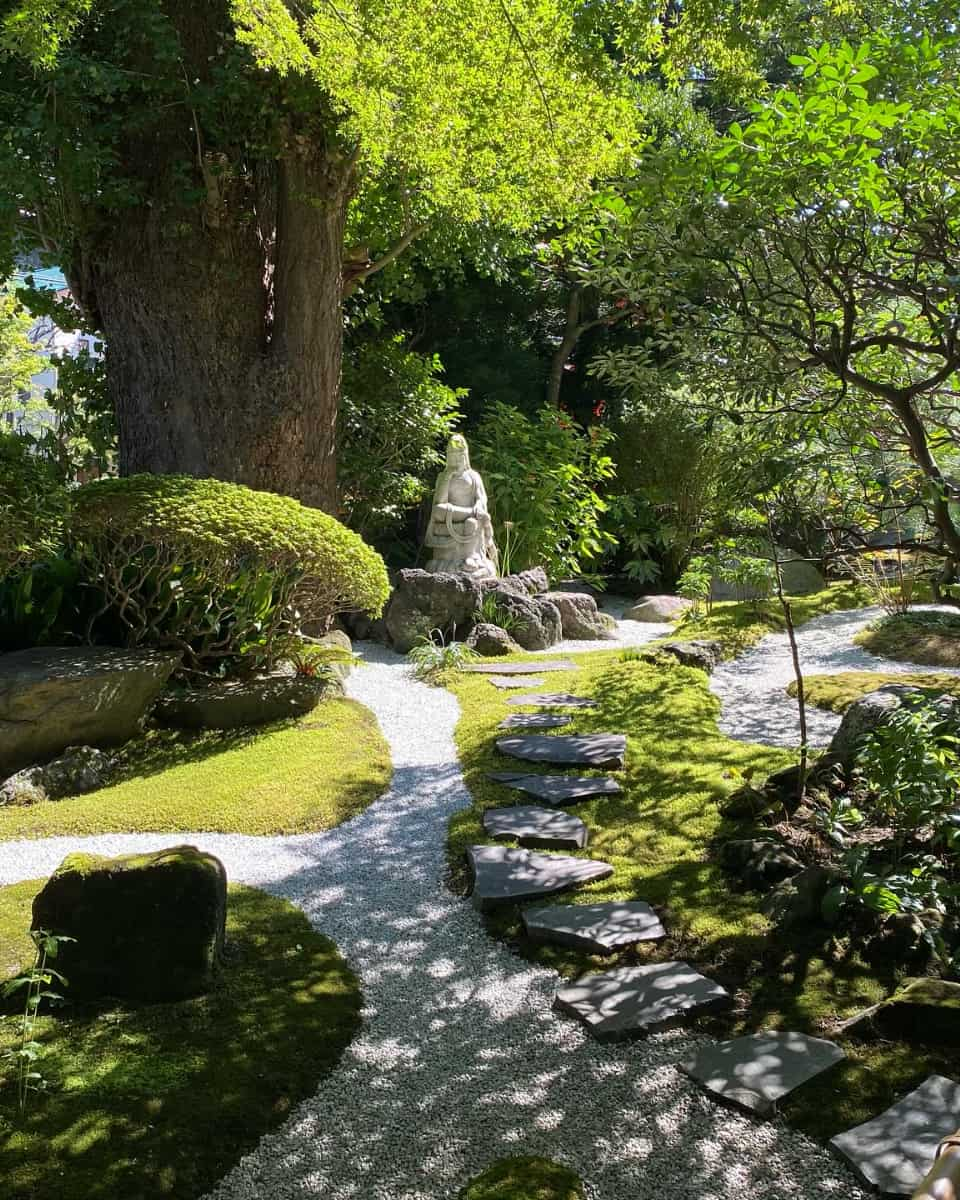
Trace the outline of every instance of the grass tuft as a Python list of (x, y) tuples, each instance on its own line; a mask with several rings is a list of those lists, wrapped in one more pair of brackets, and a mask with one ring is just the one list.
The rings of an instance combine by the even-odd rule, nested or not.
[(460, 1194), (460, 1200), (583, 1200), (584, 1196), (580, 1179), (572, 1170), (546, 1159), (533, 1156), (513, 1156), (495, 1163), (469, 1184)]

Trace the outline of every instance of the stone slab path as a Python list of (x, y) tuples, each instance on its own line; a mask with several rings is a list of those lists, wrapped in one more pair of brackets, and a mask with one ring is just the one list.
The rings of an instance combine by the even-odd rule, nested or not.
[(522, 714), (510, 714), (499, 723), (499, 728), (546, 729), (563, 727), (572, 723), (573, 717), (569, 715), (561, 715), (538, 713), (524, 713)]
[(588, 843), (588, 828), (581, 819), (571, 814), (552, 808), (519, 805), (511, 807), (486, 809), (481, 822), (485, 831), (491, 837), (509, 838), (519, 842), (521, 846), (543, 848), (583, 849)]
[[(472, 664), (462, 667), (463, 672), (504, 676), (538, 675), (543, 672), (552, 672), (571, 671), (579, 669), (577, 664), (568, 660), (558, 660), (552, 661), (532, 658), (526, 662), (506, 662), (486, 664)], [(542, 683), (541, 679), (536, 683)]]
[(573, 776), (520, 774), (513, 772), (487, 772), (488, 779), (535, 796), (547, 803), (559, 805), (598, 796), (611, 796), (621, 793), (620, 783), (612, 777), (598, 776)]
[(684, 962), (667, 962), (648, 965), (617, 968), (608, 972), (584, 975), (573, 984), (562, 987), (556, 992), (556, 1008), (582, 1021), (596, 1038), (606, 1039), (643, 1035), (668, 1027), (685, 1018), (703, 1013), (721, 1011), (732, 1007), (732, 997), (725, 989)]
[(509, 697), (507, 701), (508, 705), (515, 706), (557, 707), (584, 709), (597, 708), (597, 701), (567, 693), (535, 693)]
[(607, 769), (623, 769), (626, 750), (626, 737), (620, 734), (597, 733), (580, 735), (538, 736), (534, 735), (497, 739), (496, 748), (507, 756), (530, 762), (558, 765), (576, 765)]
[(498, 689), (508, 690), (526, 688), (533, 686), (539, 686), (545, 683), (544, 678), (529, 676), (500, 676), (488, 675), (488, 682)]
[(874, 1119), (833, 1138), (830, 1142), (849, 1162), (861, 1179), (887, 1195), (906, 1196), (911, 1194), (932, 1164), (939, 1142), (960, 1128), (960, 1083), (942, 1076), (932, 1075), (919, 1087)]
[(536, 854), (527, 850), (477, 844), (467, 848), (467, 859), (473, 880), (471, 899), (477, 911), (487, 912), (502, 906), (540, 898), (575, 888), (610, 876), (614, 872), (611, 865), (601, 861), (556, 854)]
[(666, 931), (655, 911), (649, 904), (639, 901), (612, 901), (592, 904), (566, 904), (542, 907), (527, 907), (521, 914), (525, 932), (532, 942), (567, 946), (593, 955), (606, 955), (642, 941), (658, 940), (666, 936)]
[(452, 694), (415, 682), (404, 660), (379, 647), (359, 646), (367, 665), (349, 676), (346, 692), (375, 711), (393, 754), (394, 774), (389, 791), (356, 818), (324, 834), (261, 838), (207, 833), (58, 838), (0, 844), (0, 884), (47, 875), (73, 849), (113, 855), (190, 841), (222, 858), (231, 879), (266, 889), (299, 905), (318, 929), (334, 939), (361, 980), (364, 994), (363, 1027), (335, 1070), (232, 1170), (211, 1195), (221, 1200), (452, 1200), (472, 1177), (505, 1154), (535, 1154), (561, 1161), (584, 1177), (587, 1200), (785, 1200), (868, 1200), (868, 1195), (829, 1151), (787, 1127), (760, 1123), (712, 1104), (676, 1068), (704, 1039), (681, 1030), (622, 1045), (605, 1046), (550, 1010), (558, 976), (552, 971), (525, 961), (485, 934), (470, 903), (447, 890), (445, 841), (449, 817), (470, 805), (452, 739), (460, 710)]
[(718, 1098), (760, 1115), (768, 1115), (774, 1112), (778, 1101), (800, 1086), (845, 1058), (844, 1052), (833, 1042), (794, 1032), (768, 1031), (700, 1047), (691, 1059), (680, 1064), (680, 1069)]

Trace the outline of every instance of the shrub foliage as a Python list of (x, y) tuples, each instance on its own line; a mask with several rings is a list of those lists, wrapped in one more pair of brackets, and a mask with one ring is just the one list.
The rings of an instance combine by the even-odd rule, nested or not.
[(31, 453), (27, 441), (15, 435), (0, 433), (0, 580), (56, 552), (60, 540), (66, 508), (66, 495), (57, 478), (56, 471), (49, 462)]
[(210, 675), (243, 673), (271, 667), (287, 649), (303, 620), (324, 620), (340, 610), (359, 609), (379, 613), (390, 589), (381, 557), (333, 517), (284, 497), (214, 480), (177, 476), (140, 475), (88, 484), (76, 492), (70, 528), (70, 547), (87, 582), (98, 596), (87, 623), (86, 637), (121, 638), (129, 645), (181, 649), (186, 671)]

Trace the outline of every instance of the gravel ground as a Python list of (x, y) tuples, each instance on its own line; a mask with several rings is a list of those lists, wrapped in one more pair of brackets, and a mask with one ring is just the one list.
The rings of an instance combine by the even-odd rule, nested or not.
[[(540, 1153), (569, 1165), (583, 1176), (589, 1200), (785, 1200), (789, 1197), (865, 1199), (867, 1195), (830, 1153), (784, 1125), (759, 1123), (709, 1102), (674, 1066), (700, 1039), (682, 1030), (631, 1044), (601, 1046), (550, 1008), (558, 977), (553, 972), (524, 962), (487, 936), (471, 906), (444, 889), (444, 845), (448, 816), (468, 803), (452, 740), (459, 707), (451, 694), (413, 682), (397, 655), (372, 645), (362, 649), (369, 665), (351, 674), (348, 692), (375, 711), (391, 747), (396, 771), (389, 793), (352, 821), (325, 834), (263, 839), (197, 833), (190, 840), (222, 857), (232, 878), (290, 898), (337, 944), (363, 979), (364, 1027), (333, 1074), (219, 1184), (216, 1200), (255, 1200), (314, 1197), (326, 1200), (451, 1200), (468, 1179), (504, 1154)], [(68, 849), (79, 846), (109, 854), (171, 843), (171, 837), (130, 835), (14, 843), (0, 846), (0, 882), (31, 878), (50, 871)]]
[[(734, 739), (791, 748), (800, 745), (799, 720), (796, 700), (787, 695), (785, 689), (795, 677), (786, 633), (769, 634), (751, 650), (737, 659), (720, 665), (711, 676), (710, 687), (723, 703), (719, 729)], [(928, 667), (876, 657), (853, 643), (853, 636), (883, 614), (879, 607), (836, 612), (811, 620), (798, 628), (797, 638), (801, 667), (805, 675), (871, 670), (892, 673), (927, 673), (960, 674), (960, 669)], [(808, 738), (811, 746), (826, 746), (839, 724), (842, 716), (807, 706)], [(938, 606), (917, 606), (936, 610)]]

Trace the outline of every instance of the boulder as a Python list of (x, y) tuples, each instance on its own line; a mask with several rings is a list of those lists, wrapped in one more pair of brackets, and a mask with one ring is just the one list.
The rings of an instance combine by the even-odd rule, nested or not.
[(493, 588), (513, 592), (520, 595), (535, 596), (547, 592), (549, 587), (549, 583), (545, 570), (541, 567), (535, 567), (517, 573), (485, 581), (480, 585), (486, 590)]
[(725, 843), (720, 852), (721, 865), (740, 879), (746, 887), (761, 891), (765, 890), (801, 872), (804, 866), (781, 844), (770, 839), (741, 839)]
[(610, 638), (612, 634), (607, 624), (603, 621), (595, 599), (589, 594), (574, 592), (548, 591), (537, 599), (554, 604), (560, 615), (562, 638), (567, 639), (578, 639), (589, 640)]
[(919, 913), (905, 911), (885, 914), (876, 933), (868, 939), (863, 949), (863, 956), (867, 961), (879, 966), (894, 964), (921, 969), (929, 963), (934, 953), (934, 948), (929, 939), (926, 925)]
[(226, 904), (226, 873), (220, 860), (185, 844), (150, 853), (109, 858), (80, 853), (67, 856), (34, 899), (32, 926), (76, 939), (60, 944), (56, 967), (67, 978), (66, 995), (80, 999), (110, 996), (133, 1000), (174, 1000), (197, 994), (210, 988), (224, 943)]
[(896, 684), (889, 684), (862, 697), (849, 706), (828, 747), (827, 754), (848, 772), (854, 764), (860, 746), (872, 731), (886, 723), (892, 714), (905, 705), (928, 704), (932, 699), (943, 719), (960, 730), (960, 701), (949, 695), (935, 695), (931, 690)]
[(865, 1010), (843, 1024), (838, 1031), (864, 1038), (879, 1037), (960, 1049), (960, 983), (928, 978), (907, 979), (890, 998)]
[(0, 655), (0, 777), (55, 757), (71, 745), (108, 746), (124, 743), (138, 732), (141, 720), (161, 691), (180, 658), (178, 653), (85, 646), (72, 648), (54, 647), (37, 648)]
[(397, 581), (384, 616), (387, 631), (395, 649), (400, 653), (407, 653), (422, 637), (429, 637), (434, 630), (439, 630), (445, 638), (463, 640), (472, 630), (481, 602), (480, 584), (465, 574), (434, 573), (416, 569), (405, 569), (397, 572)]
[[(785, 595), (808, 595), (824, 590), (827, 585), (825, 578), (816, 566), (793, 551), (779, 546), (775, 552), (781, 564), (781, 574)], [(733, 583), (714, 577), (711, 582), (711, 599), (741, 601), (763, 599), (769, 594), (750, 587)], [(768, 545), (761, 555), (773, 562), (773, 547)]]
[(324, 648), (352, 653), (352, 643), (350, 637), (345, 631), (338, 629), (332, 629), (322, 635), (312, 639), (312, 644)]
[(556, 644), (561, 639), (561, 620), (559, 611), (553, 603), (543, 598), (520, 594), (495, 587), (487, 591), (493, 597), (498, 608), (510, 618), (509, 631), (511, 636), (524, 650), (544, 650)]
[(822, 902), (829, 888), (840, 879), (840, 872), (835, 869), (811, 866), (783, 881), (764, 898), (762, 908), (780, 930), (785, 932), (800, 926), (820, 923)]
[(68, 747), (63, 755), (43, 765), (24, 769), (0, 784), (0, 805), (26, 805), (47, 800), (56, 800), (97, 790), (105, 786), (109, 782), (113, 764), (111, 757), (100, 750), (89, 746)]
[(723, 658), (723, 645), (718, 641), (703, 639), (692, 639), (688, 641), (666, 642), (656, 647), (656, 653), (671, 655), (683, 665), (700, 669), (710, 674)]
[(624, 619), (648, 623), (664, 623), (673, 621), (683, 615), (691, 606), (691, 601), (678, 596), (668, 595), (653, 595), (645, 597), (624, 611)]
[(159, 699), (154, 710), (155, 718), (163, 724), (182, 729), (230, 729), (263, 724), (283, 719), (301, 716), (313, 710), (324, 696), (342, 693), (340, 680), (279, 672), (251, 680), (214, 683), (202, 688), (186, 689), (168, 692)]
[(520, 652), (522, 648), (510, 635), (507, 631), (493, 624), (482, 622), (476, 625), (466, 641), (467, 646), (483, 656), (497, 656)]

